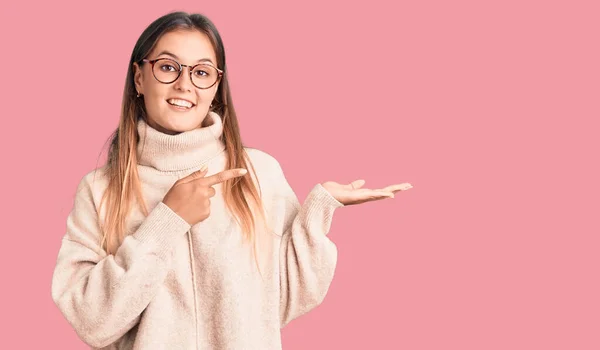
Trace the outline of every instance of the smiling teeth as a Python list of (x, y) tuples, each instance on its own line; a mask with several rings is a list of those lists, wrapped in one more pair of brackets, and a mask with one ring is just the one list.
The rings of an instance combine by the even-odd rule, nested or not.
[(184, 100), (176, 99), (169, 99), (167, 102), (170, 104), (182, 107), (190, 108), (192, 107), (192, 103), (189, 102)]

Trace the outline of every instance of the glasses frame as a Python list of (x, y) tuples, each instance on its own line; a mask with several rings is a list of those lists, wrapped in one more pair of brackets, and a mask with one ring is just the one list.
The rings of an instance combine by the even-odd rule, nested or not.
[[(182, 64), (175, 60), (171, 58), (163, 57), (151, 60), (147, 59), (142, 59), (141, 62), (150, 63), (152, 72), (155, 79), (159, 82), (165, 84), (171, 84), (178, 80), (181, 75), (183, 71), (183, 67), (189, 67), (189, 74), (190, 80), (195, 87), (199, 89), (208, 89), (212, 87), (221, 80), (223, 75), (223, 71), (209, 63), (203, 62), (192, 66), (190, 65), (186, 65)], [(159, 80), (156, 76), (154, 71), (154, 67), (155, 63), (160, 60), (168, 60), (176, 63), (179, 68), (177, 77), (173, 81), (166, 83)], [(218, 73), (217, 78), (214, 83), (207, 87), (200, 87), (195, 84), (192, 75), (192, 71), (198, 66), (209, 66), (217, 70)]]

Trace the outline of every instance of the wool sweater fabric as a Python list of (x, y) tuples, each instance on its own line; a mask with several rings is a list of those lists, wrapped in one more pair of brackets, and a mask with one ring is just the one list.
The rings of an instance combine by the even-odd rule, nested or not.
[(105, 206), (100, 211), (100, 201), (108, 183), (102, 167), (86, 173), (78, 185), (72, 209), (68, 216), (52, 279), (51, 294), (56, 305), (82, 341), (94, 349), (175, 350), (212, 349), (259, 350), (282, 349), (280, 330), (294, 319), (310, 311), (322, 303), (332, 282), (337, 261), (337, 247), (328, 237), (334, 211), (343, 206), (318, 183), (311, 189), (302, 205), (289, 185), (278, 161), (266, 152), (245, 148), (257, 175), (252, 179), (260, 184), (261, 196), (270, 230), (263, 230), (259, 254), (265, 267), (259, 274), (251, 245), (245, 243), (242, 230), (225, 206), (221, 184), (215, 185), (216, 195), (211, 198), (211, 214), (206, 220), (191, 226), (161, 201), (176, 181), (208, 164), (207, 177), (226, 168), (225, 146), (222, 140), (223, 126), (220, 116), (210, 111), (208, 125), (175, 135), (162, 134), (140, 119), (137, 126), (140, 137), (137, 148), (139, 176), (148, 211), (147, 217), (135, 205), (126, 222), (126, 236), (114, 254), (107, 254), (102, 247), (101, 224), (105, 217)]

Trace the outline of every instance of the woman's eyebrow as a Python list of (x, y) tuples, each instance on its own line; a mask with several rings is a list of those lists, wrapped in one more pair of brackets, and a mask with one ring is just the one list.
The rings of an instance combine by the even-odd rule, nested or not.
[[(176, 59), (176, 60), (180, 60), (180, 58), (167, 50), (163, 50), (156, 56), (167, 55), (168, 55)], [(214, 62), (209, 58), (202, 58), (196, 61), (199, 62), (204, 62), (206, 61), (211, 63), (214, 64)]]

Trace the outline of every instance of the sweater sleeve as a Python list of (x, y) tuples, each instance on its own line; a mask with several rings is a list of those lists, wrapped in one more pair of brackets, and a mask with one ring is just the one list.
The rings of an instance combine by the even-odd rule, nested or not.
[(285, 224), (280, 245), (279, 261), (280, 269), (280, 324), (281, 328), (285, 327), (289, 322), (310, 311), (322, 303), (332, 281), (337, 261), (337, 247), (327, 236), (330, 228), (334, 211), (344, 205), (333, 198), (321, 184), (317, 184), (309, 193), (303, 204), (299, 203), (298, 199), (281, 172), (280, 177), (280, 209), (285, 208), (283, 212)]
[(74, 201), (74, 205), (67, 219), (66, 233), (63, 237), (52, 278), (51, 292), (53, 301), (81, 339), (90, 346), (99, 348), (104, 347), (116, 341), (139, 322), (140, 316), (159, 288), (169, 269), (176, 239), (183, 236), (191, 226), (162, 202), (153, 209), (133, 234), (127, 236), (114, 255), (107, 255), (100, 245), (102, 235), (98, 223), (98, 215), (92, 194), (89, 173), (79, 184)]

